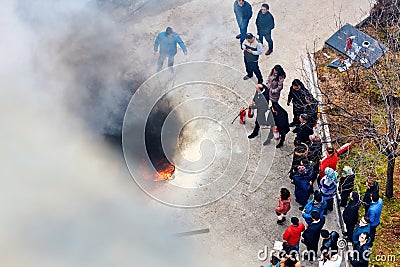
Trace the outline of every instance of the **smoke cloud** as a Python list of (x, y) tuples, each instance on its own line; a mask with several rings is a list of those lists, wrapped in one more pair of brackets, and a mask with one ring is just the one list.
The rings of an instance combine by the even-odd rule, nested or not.
[(149, 198), (138, 198), (142, 194), (130, 178), (120, 155), (104, 144), (101, 134), (119, 134), (125, 102), (133, 92), (127, 89), (140, 82), (125, 76), (127, 66), (124, 59), (126, 52), (121, 45), (122, 33), (117, 24), (98, 9), (96, 4), (79, 1), (50, 1), (4, 0), (0, 11), (1, 37), (0, 47), (2, 62), (0, 66), (0, 100), (2, 115), (2, 130), (0, 142), (1, 177), (2, 183), (0, 195), (2, 219), (0, 223), (1, 265), (6, 266), (182, 266), (191, 265), (191, 254), (183, 240), (170, 237), (178, 231), (165, 218), (154, 210), (146, 209)]

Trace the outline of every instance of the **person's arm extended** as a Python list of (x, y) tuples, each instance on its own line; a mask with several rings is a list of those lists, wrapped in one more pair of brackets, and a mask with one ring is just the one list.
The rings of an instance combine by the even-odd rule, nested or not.
[(176, 35), (177, 41), (178, 43), (181, 48), (185, 54), (187, 53), (187, 49), (184, 43), (178, 34)]
[(158, 34), (154, 43), (154, 53), (157, 53), (158, 52), (158, 48), (160, 44), (160, 33), (159, 36)]

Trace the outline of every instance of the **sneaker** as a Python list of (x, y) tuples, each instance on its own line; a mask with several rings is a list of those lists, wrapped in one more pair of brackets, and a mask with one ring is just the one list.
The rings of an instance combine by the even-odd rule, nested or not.
[(301, 205), (299, 208), (300, 211), (303, 211), (304, 209), (303, 205), (302, 207)]
[(258, 134), (255, 134), (253, 133), (249, 135), (248, 138), (248, 139), (252, 139), (256, 137)]
[(272, 140), (268, 139), (262, 144), (265, 146), (271, 143), (271, 141)]
[(243, 77), (243, 80), (247, 80), (251, 78), (252, 77), (250, 77), (246, 75), (246, 76)]
[(283, 146), (283, 143), (278, 143), (278, 145), (276, 145), (276, 148), (279, 148)]
[(266, 55), (270, 55), (273, 51), (272, 50), (268, 50), (265, 54)]
[(242, 34), (238, 34), (236, 37), (236, 39), (240, 39), (241, 35)]

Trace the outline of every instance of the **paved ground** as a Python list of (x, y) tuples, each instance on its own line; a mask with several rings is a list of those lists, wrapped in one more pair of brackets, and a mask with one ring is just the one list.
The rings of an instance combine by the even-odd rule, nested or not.
[[(257, 252), (265, 247), (272, 248), (274, 240), (279, 240), (286, 226), (277, 226), (274, 212), (280, 188), (284, 186), (294, 190), (287, 175), (291, 160), (293, 133), (288, 136), (287, 145), (275, 151), (273, 145), (262, 147), (263, 138), (257, 139), (248, 143), (245, 134), (237, 137), (230, 136), (230, 141), (234, 144), (244, 145), (244, 149), (239, 148), (242, 154), (248, 152), (249, 160), (246, 164), (243, 175), (235, 188), (228, 194), (218, 201), (200, 208), (190, 209), (171, 208), (154, 202), (153, 207), (163, 214), (183, 232), (200, 229), (210, 229), (209, 233), (185, 237), (200, 254), (199, 261), (205, 255), (212, 260), (214, 266), (257, 266), (265, 264), (257, 259)], [(129, 42), (134, 44), (130, 60), (154, 68), (146, 57), (138, 57), (136, 53), (150, 49), (155, 35), (169, 25), (179, 32), (188, 46), (190, 56), (184, 57), (179, 51), (175, 62), (189, 62), (197, 60), (205, 60), (225, 64), (243, 72), (242, 52), (239, 48), (239, 44), (234, 38), (238, 31), (232, 10), (232, 1), (187, 1), (153, 15), (144, 17), (132, 17), (132, 23), (127, 30)], [(275, 17), (276, 28), (273, 32), (274, 52), (271, 56), (261, 56), (260, 65), (265, 77), (276, 63), (282, 65), (286, 71), (285, 87), (280, 101), (284, 108), (290, 82), (301, 75), (302, 59), (307, 50), (320, 49), (327, 38), (337, 30), (339, 25), (346, 23), (356, 24), (364, 18), (370, 6), (369, 1), (336, 1), (327, 3), (319, 1), (287, 1), (269, 1), (271, 11)], [(191, 88), (184, 88), (188, 99), (194, 92), (221, 102), (223, 107), (208, 106), (206, 116), (215, 118), (215, 123), (208, 124), (198, 120), (186, 125), (186, 134), (193, 138), (183, 139), (186, 156), (195, 160), (202, 156), (199, 152), (200, 140), (211, 139), (221, 148), (216, 150), (216, 162), (220, 162), (224, 155), (231, 153), (235, 162), (235, 149), (228, 150), (229, 145), (224, 137), (225, 131), (218, 131), (218, 121), (229, 131), (238, 131), (239, 126), (229, 125), (233, 110), (237, 110), (244, 101), (249, 101), (253, 94), (253, 86), (248, 82), (240, 81), (241, 75), (236, 73), (229, 77), (216, 71), (219, 77), (218, 83), (228, 85), (244, 99), (237, 99), (229, 93), (219, 95), (214, 92), (221, 89), (214, 86)], [(213, 182), (214, 176), (219, 177), (220, 168), (229, 168), (227, 164), (221, 167), (216, 163), (201, 175), (190, 175), (177, 171), (176, 179), (170, 183), (181, 186), (197, 186)], [(337, 224), (334, 214), (328, 214), (326, 228), (337, 229)], [(249, 186), (255, 181), (263, 183), (255, 192), (249, 192)], [(293, 207), (288, 216), (300, 216), (297, 204), (293, 201)], [(253, 11), (257, 12), (262, 2), (252, 1)], [(255, 17), (250, 22), (249, 31), (255, 33)], [(177, 85), (180, 73), (179, 67), (172, 78)], [(245, 125), (246, 131), (251, 131), (254, 122)], [(136, 40), (137, 31), (143, 33), (143, 38)], [(313, 266), (307, 261), (303, 266)], [(187, 194), (184, 198), (192, 197)], [(236, 167), (241, 170), (241, 165)], [(262, 138), (266, 136), (264, 132)]]
[[(115, 9), (115, 21), (95, 20), (104, 14), (81, 12), (83, 1), (39, 1), (34, 5), (24, 5), (24, 1), (7, 0), (0, 12), (3, 21), (1, 51), (6, 51), (0, 71), (2, 87), (0, 101), (4, 117), (1, 142), (2, 179), (0, 237), (2, 266), (147, 266), (259, 266), (265, 264), (257, 259), (257, 252), (281, 237), (284, 226), (276, 226), (274, 212), (280, 187), (285, 186), (293, 190), (286, 175), (291, 158), (293, 135), (288, 136), (287, 145), (275, 152), (274, 146), (261, 147), (264, 136), (247, 143), (246, 132), (251, 130), (253, 124), (239, 125), (230, 123), (237, 109), (252, 97), (254, 90), (252, 82), (241, 80), (244, 68), (238, 42), (234, 38), (238, 31), (232, 9), (233, 0), (153, 1), (134, 16), (128, 16), (126, 11)], [(142, 192), (130, 178), (120, 152), (106, 147), (84, 120), (87, 114), (70, 111), (83, 107), (83, 100), (96, 102), (87, 87), (89, 81), (79, 79), (100, 70), (100, 77), (125, 73), (127, 79), (137, 81), (154, 74), (156, 57), (151, 52), (155, 35), (169, 25), (181, 34), (189, 49), (188, 58), (178, 53), (176, 63), (199, 60), (217, 62), (238, 70), (220, 66), (213, 71), (214, 64), (204, 68), (192, 64), (194, 69), (176, 69), (175, 76), (168, 76), (158, 82), (163, 90), (205, 73), (201, 83), (185, 83), (174, 92), (176, 101), (197, 98), (197, 102), (182, 107), (182, 120), (191, 119), (195, 114), (212, 118), (188, 121), (178, 139), (182, 155), (202, 166), (210, 166), (203, 173), (188, 175), (186, 171), (190, 162), (179, 163), (175, 179), (169, 183), (159, 183), (149, 192), (186, 204), (201, 197), (224, 195), (227, 187), (241, 178), (235, 188), (218, 201), (200, 208), (184, 209), (161, 204)], [(291, 80), (300, 75), (301, 59), (307, 48), (319, 47), (337, 28), (338, 21), (355, 24), (364, 17), (369, 7), (369, 1), (274, 0), (269, 2), (276, 21), (276, 28), (273, 33), (276, 48), (270, 57), (262, 56), (259, 63), (265, 76), (275, 64), (281, 64), (288, 73), (282, 98), (283, 105)], [(171, 234), (200, 229), (210, 229), (207, 233), (171, 239)], [(174, 185), (195, 190), (176, 195)], [(123, 69), (110, 59), (129, 62), (129, 69)], [(120, 42), (114, 28), (124, 29), (124, 39)], [(300, 214), (295, 203), (288, 216)], [(262, 2), (251, 1), (255, 12)], [(334, 217), (330, 214), (330, 229), (335, 227)], [(85, 58), (94, 58), (94, 64), (86, 64)], [(255, 30), (253, 17), (248, 30)], [(218, 182), (219, 186), (205, 187), (212, 182)], [(66, 102), (78, 103), (71, 107)], [(111, 99), (116, 91), (110, 90)]]

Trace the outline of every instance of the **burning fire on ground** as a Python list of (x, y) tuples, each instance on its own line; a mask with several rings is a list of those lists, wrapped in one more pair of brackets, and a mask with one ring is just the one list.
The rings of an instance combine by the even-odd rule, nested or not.
[(175, 166), (171, 163), (167, 161), (165, 162), (161, 162), (158, 166), (154, 181), (164, 181), (173, 179), (173, 175), (175, 170)]

